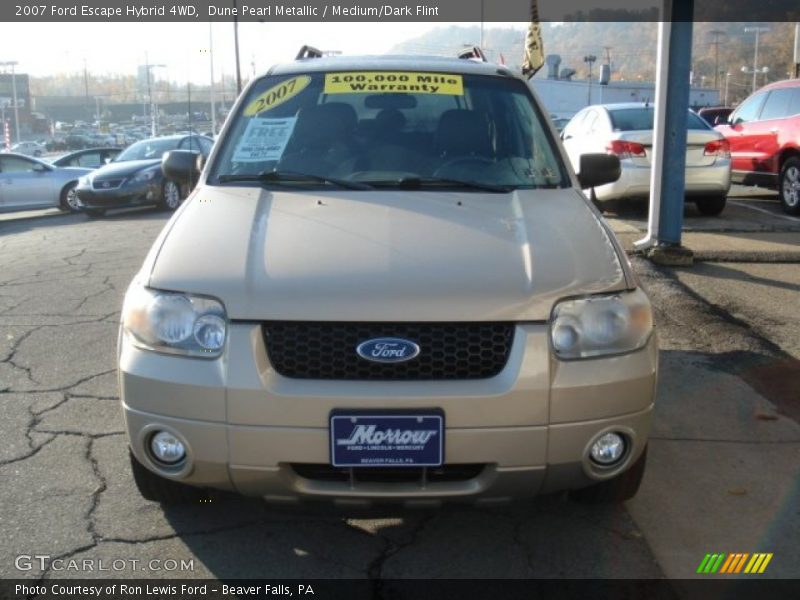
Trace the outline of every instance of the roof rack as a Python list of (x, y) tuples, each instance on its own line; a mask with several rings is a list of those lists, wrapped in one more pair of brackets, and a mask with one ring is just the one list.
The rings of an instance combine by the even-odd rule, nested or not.
[(308, 45), (303, 45), (298, 53), (295, 58), (295, 60), (299, 60), (309, 58), (321, 58), (324, 54), (318, 49)]
[(463, 59), (478, 60), (482, 62), (487, 62), (486, 56), (480, 47), (476, 46), (471, 46), (464, 49), (458, 52), (457, 56), (459, 59)]

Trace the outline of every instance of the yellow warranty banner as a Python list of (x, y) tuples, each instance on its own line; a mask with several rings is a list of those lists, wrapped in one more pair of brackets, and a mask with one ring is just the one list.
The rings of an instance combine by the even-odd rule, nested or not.
[(324, 93), (329, 94), (352, 93), (419, 93), (463, 96), (463, 81), (461, 75), (443, 73), (419, 72), (374, 72), (360, 71), (358, 72), (345, 72), (327, 73), (325, 77)]

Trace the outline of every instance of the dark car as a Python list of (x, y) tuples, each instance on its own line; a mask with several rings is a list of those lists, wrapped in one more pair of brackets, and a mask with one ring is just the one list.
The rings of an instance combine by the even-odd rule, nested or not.
[(207, 157), (214, 142), (207, 137), (196, 135), (168, 136), (143, 140), (130, 146), (119, 154), (116, 159), (81, 179), (76, 191), (85, 212), (92, 217), (102, 216), (109, 208), (121, 208), (145, 205), (157, 205), (166, 210), (175, 210), (190, 190), (176, 181), (165, 178), (161, 170), (161, 158), (164, 153), (176, 149), (189, 150)]
[(762, 88), (742, 102), (730, 116), (727, 123), (719, 125), (715, 128), (729, 140), (732, 160), (732, 179), (747, 185), (760, 185), (777, 189), (785, 212), (792, 214), (800, 214), (800, 78), (772, 83)]
[(66, 136), (65, 143), (67, 150), (79, 150), (91, 147), (91, 143), (89, 138), (85, 135), (79, 134), (71, 134)]
[(698, 110), (697, 114), (705, 120), (711, 127), (725, 122), (729, 116), (733, 111), (733, 107), (725, 107), (719, 106), (717, 107), (705, 107)]
[(81, 150), (67, 154), (58, 158), (50, 163), (55, 166), (64, 167), (81, 167), (95, 169), (99, 168), (112, 161), (122, 152), (122, 148), (112, 147), (104, 147)]

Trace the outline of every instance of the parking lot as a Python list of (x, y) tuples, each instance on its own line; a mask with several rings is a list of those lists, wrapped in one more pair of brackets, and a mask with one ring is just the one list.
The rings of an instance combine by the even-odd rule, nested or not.
[[(800, 577), (800, 382), (800, 319), (796, 318), (800, 288), (800, 219), (783, 214), (773, 196), (740, 187), (720, 218), (701, 217), (687, 206), (684, 241), (700, 262), (688, 269), (659, 268), (636, 256), (632, 262), (655, 304), (662, 353), (656, 417), (645, 480), (637, 497), (623, 507), (586, 507), (556, 495), (525, 504), (494, 508), (449, 507), (432, 512), (333, 513), (325, 507), (275, 508), (254, 499), (224, 497), (210, 503), (167, 509), (141, 499), (131, 479), (116, 386), (115, 355), (117, 325), (124, 290), (169, 215), (153, 210), (125, 211), (94, 222), (79, 214), (0, 215), (0, 433), (0, 527), (6, 536), (0, 550), (0, 577), (109, 576), (102, 572), (57, 571), (37, 563), (22, 572), (15, 567), (16, 556), (39, 554), (53, 558), (138, 560), (115, 575), (134, 577), (368, 577), (372, 578), (431, 577), (691, 577), (707, 552), (770, 552), (775, 554), (765, 577)], [(623, 208), (607, 217), (627, 248), (647, 229), (644, 210)], [(190, 561), (194, 570), (168, 571), (160, 566), (165, 559)]]

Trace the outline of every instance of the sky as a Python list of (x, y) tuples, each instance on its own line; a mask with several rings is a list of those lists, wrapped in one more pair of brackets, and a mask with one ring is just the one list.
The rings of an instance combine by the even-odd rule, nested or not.
[[(64, 72), (68, 73), (83, 72), (84, 60), (90, 73), (135, 73), (138, 65), (145, 64), (146, 54), (150, 64), (164, 64), (168, 66), (153, 70), (154, 78), (180, 82), (191, 81), (201, 83), (207, 82), (209, 75), (209, 23), (180, 23), (0, 23), (0, 61), (15, 60), (19, 62), (16, 70), (35, 76)], [(327, 51), (339, 50), (346, 54), (383, 54), (396, 44), (435, 28), (450, 25), (441, 23), (375, 23), (241, 23), (239, 27), (241, 69), (244, 77), (265, 71), (271, 64), (292, 60), (304, 43)], [(234, 71), (233, 23), (213, 23), (214, 78), (218, 79), (223, 71), (229, 77)], [(474, 25), (470, 23), (459, 23), (463, 26)]]

